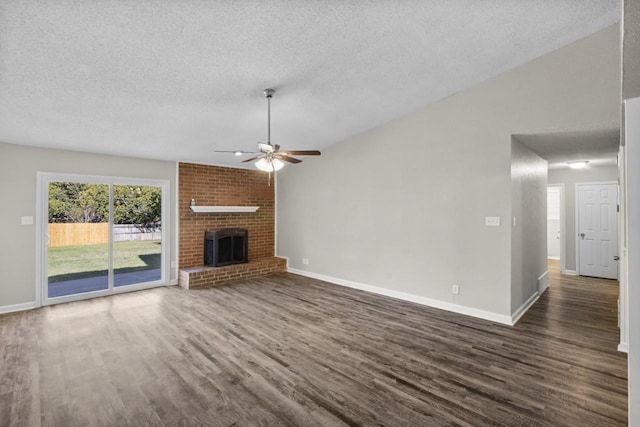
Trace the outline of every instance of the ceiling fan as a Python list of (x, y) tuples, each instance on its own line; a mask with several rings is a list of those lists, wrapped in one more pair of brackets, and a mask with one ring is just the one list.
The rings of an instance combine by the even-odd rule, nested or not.
[(267, 100), (268, 108), (268, 130), (266, 143), (258, 142), (258, 147), (259, 151), (255, 152), (249, 152), (240, 150), (234, 151), (215, 151), (218, 152), (224, 152), (233, 153), (239, 156), (246, 154), (259, 154), (243, 161), (243, 163), (250, 162), (256, 160), (255, 165), (260, 170), (271, 173), (279, 170), (284, 166), (285, 162), (295, 164), (300, 163), (303, 161), (292, 156), (322, 155), (319, 150), (294, 150), (280, 151), (280, 146), (276, 144), (272, 144), (270, 140), (270, 102), (275, 90), (270, 88), (263, 91)]

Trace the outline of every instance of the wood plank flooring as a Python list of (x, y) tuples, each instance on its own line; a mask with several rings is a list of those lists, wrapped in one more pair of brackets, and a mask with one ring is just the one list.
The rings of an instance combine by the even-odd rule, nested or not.
[(487, 426), (547, 425), (590, 426), (627, 425), (627, 356), (616, 351), (618, 336), (616, 316), (617, 281), (562, 276), (551, 270), (551, 287), (514, 328), (283, 273), (216, 288), (186, 291), (178, 287), (162, 288), (55, 306), (0, 317), (0, 426), (213, 426), (276, 425), (304, 426), (365, 425), (440, 426), (446, 425)]

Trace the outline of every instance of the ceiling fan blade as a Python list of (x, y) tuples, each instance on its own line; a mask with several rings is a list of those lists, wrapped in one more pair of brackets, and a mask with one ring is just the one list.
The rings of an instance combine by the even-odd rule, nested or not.
[(249, 162), (257, 159), (263, 157), (261, 156), (256, 156), (242, 161), (243, 163), (245, 162)]
[(321, 152), (317, 150), (288, 150), (284, 152), (283, 153), (283, 154), (288, 155), (321, 155)]
[(294, 164), (302, 162), (303, 161), (292, 157), (290, 157), (284, 154), (276, 154), (275, 157), (286, 162), (292, 163)]
[(252, 151), (234, 150), (214, 150), (214, 152), (219, 153), (231, 153), (239, 155), (248, 154), (259, 154), (259, 152)]

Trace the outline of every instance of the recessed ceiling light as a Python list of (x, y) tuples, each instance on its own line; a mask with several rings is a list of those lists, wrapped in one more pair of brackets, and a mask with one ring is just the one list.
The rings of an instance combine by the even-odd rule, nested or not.
[(579, 169), (583, 168), (587, 165), (588, 161), (574, 161), (570, 162), (567, 162), (568, 166), (573, 169)]
[(241, 151), (236, 151), (233, 153), (237, 156), (240, 156), (244, 153)]

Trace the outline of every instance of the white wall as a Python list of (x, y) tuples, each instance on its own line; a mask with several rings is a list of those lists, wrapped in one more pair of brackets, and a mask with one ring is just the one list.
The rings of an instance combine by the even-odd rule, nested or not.
[(600, 166), (593, 166), (589, 165), (583, 169), (574, 169), (568, 168), (548, 170), (548, 184), (564, 184), (565, 193), (564, 198), (565, 203), (564, 210), (565, 214), (564, 223), (565, 231), (564, 235), (565, 255), (564, 263), (565, 269), (571, 272), (577, 271), (576, 264), (576, 240), (575, 207), (576, 199), (575, 188), (577, 183), (596, 182), (612, 181), (617, 182), (618, 178), (618, 169), (616, 165)]
[(627, 237), (628, 273), (627, 292), (628, 298), (626, 307), (628, 311), (629, 331), (629, 351), (628, 355), (629, 377), (629, 426), (635, 426), (640, 425), (640, 311), (637, 306), (640, 299), (640, 97), (626, 101), (625, 139), (626, 143), (626, 175)]
[(506, 226), (511, 225), (511, 313), (514, 313), (539, 291), (538, 280), (547, 270), (547, 242), (546, 238), (547, 230), (547, 162), (513, 137), (511, 147), (511, 219), (506, 219)]
[[(511, 236), (509, 223), (511, 216), (511, 134), (615, 129), (620, 127), (620, 59), (619, 26), (613, 26), (474, 87), (368, 132), (353, 137), (326, 150), (320, 158), (308, 158), (301, 166), (285, 168), (279, 175), (277, 190), (278, 254), (289, 258), (290, 267), (312, 273), (351, 281), (507, 316), (511, 316)], [(485, 216), (499, 216), (503, 222), (501, 227), (485, 227)], [(452, 284), (461, 286), (460, 296), (451, 295)], [(308, 266), (302, 263), (302, 257), (310, 259)]]
[[(137, 159), (15, 145), (0, 143), (0, 235), (0, 307), (29, 303), (35, 301), (36, 235), (36, 225), (21, 226), (21, 216), (36, 216), (36, 175), (38, 171), (45, 172), (160, 179), (170, 181), (172, 229), (175, 223), (176, 171), (176, 162)], [(173, 232), (170, 231), (170, 253), (165, 255), (173, 260), (177, 259), (177, 247)], [(176, 279), (176, 271), (171, 271), (171, 279)]]

